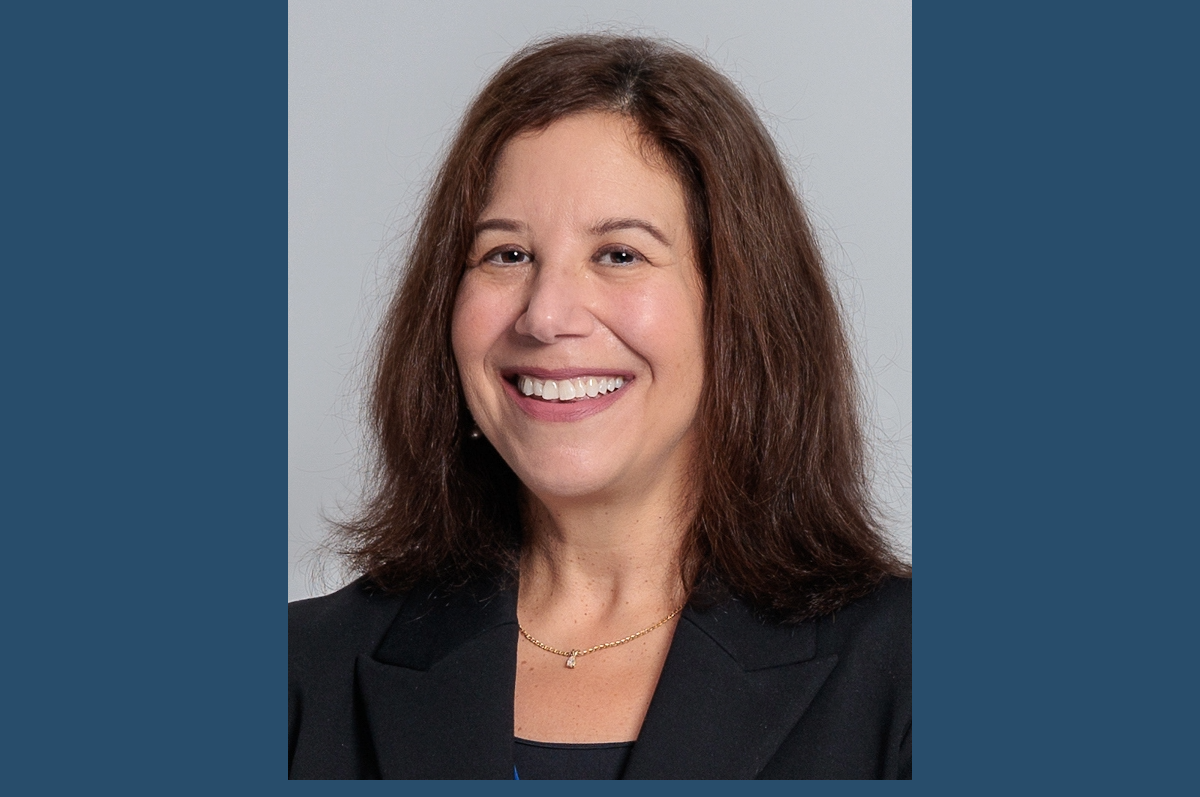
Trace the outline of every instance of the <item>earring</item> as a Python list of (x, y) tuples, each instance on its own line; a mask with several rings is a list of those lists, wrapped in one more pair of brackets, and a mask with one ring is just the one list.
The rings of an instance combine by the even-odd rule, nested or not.
[(480, 430), (477, 425), (473, 425), (472, 429), (469, 431), (468, 436), (471, 440), (477, 440), (481, 438), (482, 434)]

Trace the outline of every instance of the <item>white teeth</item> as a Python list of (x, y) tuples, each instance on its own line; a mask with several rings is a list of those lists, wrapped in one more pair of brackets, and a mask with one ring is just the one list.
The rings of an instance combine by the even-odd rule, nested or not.
[(525, 396), (538, 396), (545, 400), (571, 401), (592, 398), (612, 392), (623, 386), (625, 382), (624, 377), (582, 377), (560, 380), (540, 380), (525, 376), (518, 375), (516, 382), (518, 390)]

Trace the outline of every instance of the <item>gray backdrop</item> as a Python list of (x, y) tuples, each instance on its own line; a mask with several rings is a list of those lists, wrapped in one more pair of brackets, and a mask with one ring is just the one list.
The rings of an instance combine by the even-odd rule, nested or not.
[(288, 125), (288, 599), (292, 600), (330, 592), (348, 579), (334, 556), (321, 548), (328, 538), (325, 520), (353, 506), (361, 483), (360, 417), (364, 362), (378, 318), (397, 277), (393, 264), (441, 150), (463, 109), (481, 83), (509, 54), (533, 38), (551, 33), (610, 30), (665, 36), (704, 52), (754, 100), (799, 182), (852, 325), (868, 409), (876, 485), (889, 531), (911, 557), (911, 3), (906, 0), (751, 2), (689, 2), (662, 0), (573, 3), (535, 2), (319, 2), (292, 0), (289, 4)]

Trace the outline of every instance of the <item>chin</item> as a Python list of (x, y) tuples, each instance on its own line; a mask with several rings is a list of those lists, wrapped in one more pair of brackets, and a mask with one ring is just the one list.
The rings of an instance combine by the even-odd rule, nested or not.
[(608, 478), (606, 474), (599, 474), (594, 471), (581, 471), (573, 469), (557, 469), (529, 475), (521, 481), (538, 497), (565, 499), (583, 499), (591, 497), (599, 497), (612, 490), (616, 479)]
[(612, 485), (600, 484), (591, 479), (560, 479), (541, 481), (535, 480), (522, 482), (532, 494), (544, 503), (556, 501), (597, 501), (604, 500), (605, 496), (611, 492)]
[(543, 500), (574, 500), (592, 497), (599, 498), (611, 493), (617, 487), (620, 480), (620, 469), (609, 466), (599, 466), (594, 462), (588, 462), (577, 454), (573, 456), (553, 457), (543, 457), (536, 463), (510, 461), (510, 465), (524, 486), (535, 496)]

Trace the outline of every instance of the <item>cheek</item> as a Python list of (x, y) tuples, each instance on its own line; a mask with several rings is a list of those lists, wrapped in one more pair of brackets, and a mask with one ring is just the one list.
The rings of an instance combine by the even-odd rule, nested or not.
[(467, 392), (471, 392), (470, 381), (481, 377), (485, 373), (487, 356), (509, 333), (512, 323), (509, 310), (510, 303), (504, 291), (496, 290), (494, 286), (481, 285), (468, 274), (460, 286), (456, 299), (451, 324), (451, 341), (453, 353)]
[(687, 287), (672, 285), (659, 285), (623, 295), (614, 302), (614, 318), (620, 318), (618, 335), (648, 361), (658, 377), (698, 376), (703, 369), (703, 305), (698, 293)]
[(479, 309), (464, 285), (460, 290), (457, 297), (451, 325), (451, 339), (452, 349), (464, 390), (469, 400), (474, 392), (473, 383), (479, 373), (487, 347), (486, 341), (487, 333), (483, 320), (487, 318)]
[(457, 292), (451, 325), (451, 336), (452, 348), (459, 367), (460, 371), (469, 370), (480, 353), (486, 350), (488, 333), (487, 329), (489, 316), (483, 294), (475, 288), (466, 277)]
[(460, 383), (469, 409), (473, 416), (478, 417), (481, 411), (479, 396), (482, 387), (484, 357), (487, 351), (486, 332), (480, 320), (485, 318), (470, 301), (464, 301), (464, 293), (460, 290), (452, 318), (451, 333), (451, 344), (458, 371)]

